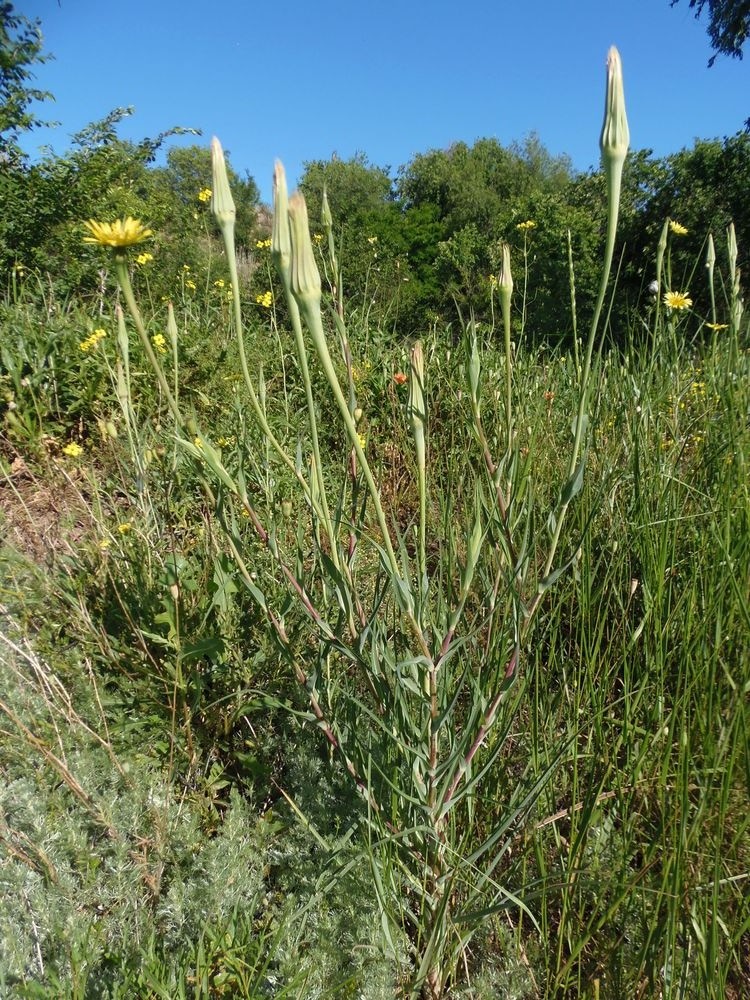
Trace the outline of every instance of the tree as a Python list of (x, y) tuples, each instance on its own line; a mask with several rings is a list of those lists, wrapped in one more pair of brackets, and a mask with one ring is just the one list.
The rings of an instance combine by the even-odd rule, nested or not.
[[(700, 18), (707, 4), (708, 7), (708, 32), (714, 52), (707, 65), (712, 66), (718, 54), (722, 54), (741, 59), (743, 54), (742, 49), (750, 34), (750, 0), (689, 0), (689, 7), (695, 10), (695, 17)], [(671, 6), (675, 6), (680, 0), (671, 0)]]
[(30, 110), (30, 105), (35, 101), (43, 101), (51, 98), (51, 93), (29, 86), (34, 75), (30, 67), (46, 62), (49, 57), (43, 54), (40, 22), (15, 13), (12, 4), (8, 2), (0, 2), (0, 162), (16, 162), (23, 158), (16, 141), (20, 133), (44, 124)]

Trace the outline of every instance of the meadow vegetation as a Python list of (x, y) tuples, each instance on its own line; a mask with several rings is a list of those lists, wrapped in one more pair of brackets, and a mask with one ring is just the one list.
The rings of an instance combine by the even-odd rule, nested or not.
[(309, 164), (298, 195), (288, 196), (283, 168), (276, 164), (274, 215), (258, 204), (257, 186), (228, 169), (220, 144), (171, 149), (161, 168), (152, 159), (170, 133), (134, 146), (116, 138), (121, 111), (90, 127), (67, 157), (4, 164), (0, 253), (6, 281), (0, 312), (0, 506), (5, 541), (0, 549), (0, 997), (177, 997), (738, 998), (750, 993), (749, 829), (750, 557), (750, 357), (740, 264), (750, 225), (740, 191), (750, 165), (749, 136), (702, 144), (660, 162), (628, 150), (618, 56), (610, 54), (601, 171), (579, 176), (531, 139), (509, 150), (490, 140), (417, 156), (395, 179), (363, 158)]

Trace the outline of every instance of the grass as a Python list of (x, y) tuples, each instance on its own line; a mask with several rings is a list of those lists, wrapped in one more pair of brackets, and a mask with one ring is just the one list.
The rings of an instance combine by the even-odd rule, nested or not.
[[(240, 962), (245, 985), (226, 987), (228, 995), (393, 995), (408, 966), (410, 925), (399, 916), (404, 888), (399, 857), (363, 850), (365, 817), (282, 663), (254, 602), (235, 583), (215, 514), (201, 497), (193, 468), (167, 446), (136, 485), (124, 437), (89, 441), (81, 459), (66, 459), (51, 443), (29, 451), (6, 438), (3, 489), (5, 522), (34, 561), (4, 549), (3, 894), (25, 904), (4, 908), (3, 988), (12, 996), (222, 995), (217, 985), (196, 987), (200, 967), (210, 983)], [(748, 939), (748, 620), (748, 357), (726, 337), (691, 345), (666, 338), (660, 345), (607, 352), (600, 363), (597, 419), (586, 478), (567, 530), (566, 552), (582, 539), (571, 573), (544, 604), (529, 636), (496, 768), (456, 821), (490, 831), (554, 763), (554, 774), (502, 841), (492, 876), (504, 902), (486, 915), (456, 969), (451, 995), (740, 997), (746, 991)], [(363, 330), (350, 345), (362, 372), (358, 402), (368, 416), (368, 450), (381, 480), (387, 510), (407, 535), (420, 507), (410, 463), (404, 392), (391, 378), (408, 364), (401, 347), (367, 343)], [(447, 528), (474, 500), (462, 487), (470, 437), (462, 352), (438, 335), (426, 348), (430, 401), (428, 460), (433, 484), (430, 517)], [(560, 481), (576, 376), (572, 357), (523, 350), (516, 363), (518, 445), (530, 466), (546, 470), (533, 486), (541, 510)], [(249, 343), (264, 355), (266, 383), (287, 388), (266, 398), (274, 423), (287, 433), (297, 391), (292, 365), (269, 362), (262, 330)], [(488, 330), (483, 345), (488, 427), (500, 427), (505, 406), (502, 348)], [(278, 535), (292, 545), (299, 528), (280, 508), (292, 482), (269, 470)], [(225, 410), (227, 435), (252, 435), (242, 411)], [(15, 316), (31, 344), (41, 329), (26, 309)], [(32, 507), (41, 485), (50, 491), (49, 510)], [(143, 451), (164, 433), (144, 424)], [(197, 395), (220, 383), (208, 370)], [(302, 656), (307, 643), (297, 623), (294, 641)], [(76, 392), (74, 372), (59, 392)], [(335, 435), (324, 435), (324, 449), (338, 448)]]
[[(91, 319), (80, 303), (59, 308), (15, 287), (3, 307), (2, 387), (6, 401), (0, 494), (8, 541), (2, 550), (2, 866), (2, 941), (0, 995), (34, 997), (416, 997), (740, 998), (750, 989), (748, 655), (750, 534), (748, 485), (750, 365), (732, 234), (726, 302), (711, 301), (711, 317), (726, 312), (727, 330), (710, 330), (696, 313), (647, 298), (610, 343), (598, 324), (609, 287), (607, 263), (588, 339), (566, 354), (514, 340), (527, 312), (527, 289), (513, 297), (509, 255), (497, 280), (498, 328), (468, 320), (409, 345), (370, 327), (337, 295), (321, 298), (319, 264), (335, 290), (342, 286), (331, 219), (323, 217), (327, 240), (312, 249), (303, 200), (287, 196), (279, 166), (272, 250), (284, 299), (255, 310), (247, 328), (233, 242), (233, 210), (219, 146), (214, 144), (214, 200), (231, 286), (165, 310), (132, 288), (127, 248), (112, 251), (124, 305)], [(655, 272), (669, 285), (668, 228), (665, 224)], [(626, 145), (618, 118), (612, 143), (619, 162)], [(607, 254), (614, 246), (615, 176)]]

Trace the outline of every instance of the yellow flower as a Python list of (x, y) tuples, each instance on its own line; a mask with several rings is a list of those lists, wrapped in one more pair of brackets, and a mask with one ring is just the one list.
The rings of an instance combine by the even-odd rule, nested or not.
[(224, 288), (226, 282), (222, 279), (216, 279), (218, 280), (214, 281), (214, 286), (218, 288)]
[(84, 449), (76, 442), (71, 442), (62, 449), (63, 454), (70, 457), (75, 458), (81, 455)]
[(320, 244), (323, 240), (323, 235), (319, 233), (315, 233), (314, 235), (313, 233), (313, 239), (316, 243)]
[(670, 310), (686, 310), (692, 306), (693, 302), (688, 293), (668, 291), (664, 296), (664, 303)]
[(167, 354), (167, 348), (165, 336), (159, 333), (152, 336), (152, 343), (157, 352), (161, 354)]
[(185, 283), (187, 288), (194, 291), (196, 289), (196, 285), (195, 282), (189, 279)]
[(111, 223), (92, 220), (84, 221), (84, 226), (88, 229), (91, 235), (83, 238), (84, 242), (119, 248), (135, 245), (153, 235), (153, 231), (145, 227), (141, 221), (129, 216)]
[(728, 328), (728, 324), (716, 323), (706, 323), (707, 328), (715, 332), (724, 330)]
[(269, 249), (272, 244), (272, 240), (269, 238), (261, 240), (256, 240), (256, 248), (261, 249)]
[(209, 202), (212, 196), (212, 192), (211, 188), (205, 187), (200, 190), (197, 197), (200, 202), (205, 203)]
[(669, 220), (669, 227), (672, 233), (676, 235), (682, 236), (688, 234), (688, 229), (679, 223), (673, 220)]
[(374, 245), (378, 240), (378, 236), (370, 236), (372, 237), (367, 237), (367, 241), (370, 245)]
[(531, 230), (536, 227), (536, 223), (532, 220), (527, 220), (516, 225), (516, 230), (523, 232), (527, 232)]
[(129, 522), (123, 522), (118, 525), (118, 532), (123, 535), (129, 533), (132, 529), (132, 524)]
[(137, 265), (143, 266), (154, 259), (152, 254), (148, 253), (142, 253), (137, 256), (135, 260)]
[(365, 435), (361, 434), (358, 434), (357, 436), (360, 447), (364, 450), (366, 446), (366, 439)]
[(256, 296), (256, 302), (260, 305), (265, 308), (270, 308), (273, 302), (273, 296), (271, 291), (267, 291), (263, 293)]
[(87, 352), (91, 349), (95, 348), (102, 338), (103, 339), (106, 335), (106, 331), (101, 328), (96, 328), (88, 338), (79, 343), (79, 349), (84, 352)]
[(200, 436), (194, 436), (193, 443), (196, 448), (200, 450), (204, 447), (203, 441)]

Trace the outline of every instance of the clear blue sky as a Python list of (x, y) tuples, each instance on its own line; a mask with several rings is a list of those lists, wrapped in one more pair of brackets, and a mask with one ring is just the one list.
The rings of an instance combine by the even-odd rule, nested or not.
[(135, 113), (119, 131), (123, 138), (151, 137), (176, 124), (200, 129), (203, 143), (216, 133), (239, 173), (250, 172), (268, 200), (274, 158), (282, 158), (292, 185), (307, 161), (364, 152), (372, 163), (396, 169), (417, 153), (490, 135), (506, 145), (534, 130), (552, 153), (568, 153), (579, 170), (596, 165), (604, 96), (604, 67), (608, 46), (616, 43), (622, 55), (632, 146), (664, 155), (693, 144), (693, 140), (735, 134), (750, 115), (750, 46), (743, 62), (720, 56), (711, 70), (706, 67), (711, 53), (704, 18), (697, 22), (686, 0), (671, 8), (668, 0), (324, 0), (312, 2), (260, 0), (127, 0), (16, 0), (16, 12), (41, 19), (46, 48), (56, 59), (38, 68), (36, 85), (51, 91), (57, 99), (40, 110), (61, 123), (55, 130), (38, 130), (24, 145), (33, 156), (46, 143), (59, 153), (68, 148), (70, 135), (117, 106), (134, 105)]

